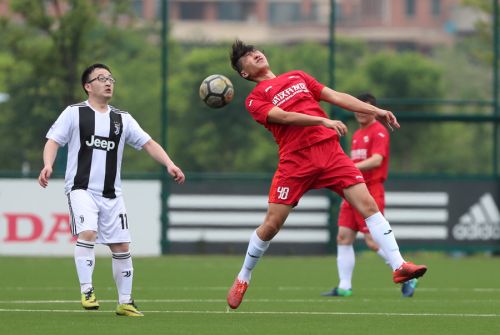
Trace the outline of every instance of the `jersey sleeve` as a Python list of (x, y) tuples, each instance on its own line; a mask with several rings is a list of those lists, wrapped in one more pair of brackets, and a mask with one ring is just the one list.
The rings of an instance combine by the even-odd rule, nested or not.
[(264, 100), (266, 99), (253, 91), (246, 99), (246, 107), (248, 111), (254, 119), (259, 123), (264, 125), (267, 124), (267, 118), (269, 111), (275, 106), (272, 102)]
[(372, 146), (371, 150), (373, 156), (375, 154), (379, 154), (383, 157), (386, 158), (388, 154), (389, 144), (389, 134), (387, 130), (383, 127), (379, 127), (381, 128), (374, 132), (372, 140)]
[(325, 85), (319, 82), (313, 77), (305, 72), (301, 71), (298, 71), (300, 74), (304, 79), (307, 87), (317, 101), (319, 101), (321, 96), (321, 92), (325, 86)]
[(47, 133), (46, 138), (54, 141), (61, 146), (65, 145), (69, 142), (71, 135), (74, 122), (73, 121), (74, 113), (72, 113), (72, 109), (69, 105), (59, 116), (53, 124)]
[(127, 124), (128, 122), (127, 130), (125, 138), (126, 143), (133, 147), (133, 148), (137, 150), (141, 150), (144, 145), (151, 139), (151, 136), (141, 128), (137, 121), (129, 114), (127, 114)]

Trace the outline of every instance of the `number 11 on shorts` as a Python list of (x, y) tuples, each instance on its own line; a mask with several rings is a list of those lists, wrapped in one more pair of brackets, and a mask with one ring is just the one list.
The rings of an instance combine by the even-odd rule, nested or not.
[(121, 224), (122, 230), (127, 229), (128, 229), (128, 222), (127, 215), (126, 213), (124, 214), (119, 214), (119, 217), (121, 221)]

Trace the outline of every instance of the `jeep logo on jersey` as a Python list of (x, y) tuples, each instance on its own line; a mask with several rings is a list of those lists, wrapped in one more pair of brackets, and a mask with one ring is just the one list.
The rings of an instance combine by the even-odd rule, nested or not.
[(85, 144), (90, 147), (92, 147), (96, 149), (110, 151), (114, 149), (115, 149), (116, 145), (114, 141), (101, 137), (100, 136), (92, 135), (90, 141), (86, 141)]

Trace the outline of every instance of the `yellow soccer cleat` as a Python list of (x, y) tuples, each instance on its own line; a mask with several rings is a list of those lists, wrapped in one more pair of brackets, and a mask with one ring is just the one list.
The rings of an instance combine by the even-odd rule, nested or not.
[(116, 309), (116, 314), (119, 316), (141, 317), (145, 315), (144, 314), (138, 310), (136, 305), (135, 305), (134, 301), (132, 301), (129, 303), (118, 304), (117, 308)]
[(89, 290), (81, 294), (81, 303), (83, 308), (87, 310), (95, 310), (99, 309), (99, 304), (96, 298), (93, 287)]

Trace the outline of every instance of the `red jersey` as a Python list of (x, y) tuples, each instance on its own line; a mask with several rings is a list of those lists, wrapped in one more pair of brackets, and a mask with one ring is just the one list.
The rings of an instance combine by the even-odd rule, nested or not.
[(361, 171), (365, 180), (366, 184), (371, 184), (377, 182), (384, 182), (387, 178), (388, 173), (389, 149), (389, 134), (386, 128), (380, 123), (377, 121), (363, 129), (359, 129), (353, 134), (351, 150), (351, 158), (354, 163), (362, 161), (376, 154), (380, 154), (384, 158), (381, 165), (379, 167), (365, 171)]
[(250, 114), (257, 122), (262, 124), (272, 133), (279, 148), (280, 157), (284, 154), (302, 149), (329, 138), (337, 136), (336, 131), (322, 126), (302, 126), (286, 125), (267, 122), (267, 117), (270, 110), (276, 106), (287, 112), (295, 112), (314, 116), (327, 117), (326, 113), (322, 109), (319, 103), (321, 92), (324, 86), (311, 76), (302, 71), (292, 71), (280, 75), (275, 78), (259, 82), (246, 99), (246, 107)]

